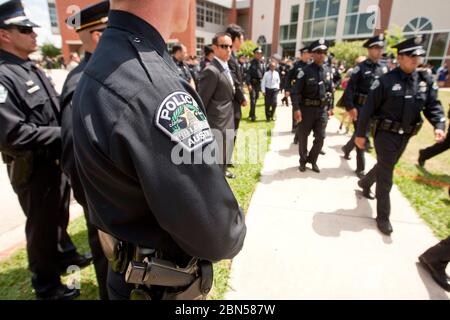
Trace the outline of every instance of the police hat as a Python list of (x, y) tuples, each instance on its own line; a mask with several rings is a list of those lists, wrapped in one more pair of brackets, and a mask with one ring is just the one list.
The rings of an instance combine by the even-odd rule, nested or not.
[(408, 39), (392, 47), (397, 49), (397, 53), (399, 54), (403, 54), (413, 56), (423, 56), (427, 53), (426, 52), (423, 47), (424, 39), (423, 35), (418, 35), (418, 36), (411, 38)]
[(259, 47), (258, 47), (254, 49), (253, 52), (254, 53), (263, 53), (262, 49)]
[(299, 52), (302, 54), (305, 53), (309, 53), (309, 47), (304, 47), (300, 49), (299, 48)]
[(11, 26), (36, 27), (40, 26), (32, 22), (26, 17), (23, 6), (20, 0), (12, 0), (4, 3), (0, 5), (0, 28), (7, 28)]
[(322, 38), (320, 39), (315, 41), (309, 46), (309, 50), (310, 52), (314, 52), (319, 50), (326, 51), (328, 50), (328, 45), (327, 41), (326, 41)]
[(379, 35), (368, 39), (363, 45), (364, 48), (371, 48), (375, 46), (384, 47), (385, 45), (385, 37), (383, 33)]
[(66, 19), (66, 24), (72, 27), (74, 27), (76, 32), (98, 25), (107, 23), (108, 19), (108, 14), (110, 6), (109, 1), (101, 1), (101, 2), (94, 4), (84, 8), (80, 11)]

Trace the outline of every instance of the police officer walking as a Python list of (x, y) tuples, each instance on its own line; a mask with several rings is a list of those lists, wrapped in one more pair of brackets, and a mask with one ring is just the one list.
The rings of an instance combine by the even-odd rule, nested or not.
[(298, 144), (298, 139), (297, 124), (294, 118), (295, 107), (294, 106), (298, 105), (298, 99), (296, 89), (296, 83), (298, 76), (303, 74), (303, 69), (310, 63), (311, 55), (309, 51), (309, 47), (304, 47), (299, 50), (300, 54), (300, 59), (295, 62), (291, 70), (289, 70), (286, 81), (286, 85), (285, 98), (291, 98), (292, 106), (292, 132), (295, 132), (294, 144)]
[(265, 66), (262, 60), (263, 56), (263, 51), (260, 47), (254, 49), (253, 54), (254, 52), (254, 59), (251, 60), (249, 68), (247, 74), (247, 82), (248, 88), (250, 92), (250, 110), (249, 117), (251, 121), (256, 121), (256, 104), (260, 94), (261, 90), (261, 82), (263, 77), (266, 70)]
[(358, 184), (363, 190), (363, 195), (370, 199), (374, 199), (369, 188), (376, 182), (377, 215), (376, 220), (378, 229), (384, 234), (390, 235), (393, 230), (389, 219), (391, 209), (389, 196), (393, 182), (393, 174), (394, 168), (405, 149), (411, 137), (418, 133), (422, 124), (421, 111), (423, 110), (425, 116), (435, 128), (435, 140), (440, 141), (444, 140), (445, 119), (443, 109), (437, 98), (438, 88), (427, 72), (420, 72), (416, 70), (421, 58), (425, 53), (422, 35), (406, 40), (394, 46), (398, 51), (398, 57), (399, 67), (382, 76), (372, 84), (367, 101), (359, 116), (356, 134), (355, 143), (358, 148), (364, 149), (366, 145), (366, 135), (371, 117), (375, 118), (375, 147), (377, 154), (377, 164)]
[[(363, 46), (368, 49), (368, 58), (363, 62), (359, 64), (354, 68), (343, 97), (342, 102), (350, 116), (353, 122), (355, 128), (355, 132), (347, 144), (342, 147), (345, 159), (350, 160), (350, 153), (355, 147), (354, 141), (356, 130), (358, 115), (365, 104), (372, 83), (382, 75), (388, 72), (388, 67), (380, 62), (382, 56), (384, 45), (384, 33), (367, 40)], [(360, 179), (365, 175), (365, 151), (356, 147), (357, 157), (357, 168), (355, 172)], [(369, 131), (366, 136), (366, 142), (369, 142)]]
[(69, 215), (70, 187), (60, 168), (61, 147), (60, 108), (57, 94), (44, 72), (28, 59), (28, 55), (37, 50), (36, 35), (33, 28), (38, 26), (29, 20), (25, 15), (22, 4), (19, 0), (11, 0), (0, 5), (0, 85), (0, 148), (3, 159), (6, 163), (11, 183), (27, 218), (25, 227), (29, 268), (32, 273), (32, 285), (38, 298), (54, 300), (74, 298), (79, 295), (79, 290), (71, 289), (61, 284), (60, 273), (65, 271), (68, 266), (74, 264), (85, 266), (90, 262), (89, 258), (80, 256), (66, 231)]
[[(314, 42), (310, 46), (310, 51), (314, 62), (298, 72), (296, 86), (296, 92), (298, 96), (298, 105), (294, 105), (295, 111), (295, 120), (299, 122), (299, 143), (300, 165), (299, 170), (305, 173), (307, 162), (311, 163), (313, 171), (319, 173), (320, 170), (317, 164), (317, 160), (324, 143), (326, 132), (325, 132), (329, 116), (333, 115), (333, 93), (334, 91), (331, 70), (324, 64), (327, 56), (328, 46), (323, 38)], [(308, 137), (313, 130), (314, 134), (314, 138), (313, 146), (309, 153), (307, 149)]]
[(78, 66), (70, 72), (63, 87), (60, 99), (61, 110), (62, 152), (61, 164), (64, 172), (70, 179), (75, 199), (83, 208), (85, 214), (89, 244), (92, 251), (94, 265), (99, 287), (99, 295), (101, 300), (108, 300), (108, 294), (106, 286), (106, 280), (108, 267), (108, 263), (102, 250), (97, 229), (90, 222), (88, 207), (83, 188), (75, 164), (75, 158), (73, 146), (72, 109), (72, 98), (77, 85), (90, 58), (96, 47), (105, 28), (108, 17), (109, 5), (109, 1), (102, 1), (98, 3), (84, 8), (79, 12), (67, 19), (66, 22), (69, 26), (73, 27), (82, 41), (85, 52), (84, 58)]
[(246, 232), (244, 217), (219, 165), (209, 162), (209, 150), (216, 148), (201, 99), (187, 81), (179, 77), (178, 70), (167, 50), (165, 40), (174, 32), (181, 32), (186, 28), (190, 2), (183, 0), (145, 0), (140, 1), (112, 0), (107, 29), (84, 71), (73, 98), (73, 127), (76, 163), (88, 202), (92, 223), (101, 230), (102, 245), (110, 263), (107, 282), (110, 299), (203, 299), (212, 287), (212, 261), (232, 258), (241, 250)]

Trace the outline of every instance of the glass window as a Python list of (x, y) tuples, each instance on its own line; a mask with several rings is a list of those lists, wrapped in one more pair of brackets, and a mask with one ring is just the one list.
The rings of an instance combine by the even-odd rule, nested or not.
[(299, 19), (299, 5), (294, 5), (296, 6), (292, 6), (291, 11), (291, 18), (290, 22), (293, 23), (297, 23)]
[(203, 52), (205, 44), (205, 39), (200, 37), (197, 37), (196, 39), (197, 43), (196, 48), (196, 55), (200, 57), (201, 56), (203, 55)]
[(326, 33), (325, 36), (328, 37), (335, 37), (336, 35), (337, 28), (338, 18), (327, 19)]
[(287, 40), (288, 38), (289, 30), (289, 26), (287, 25), (282, 25), (284, 26), (280, 26), (280, 40)]
[(315, 4), (315, 8), (314, 13), (315, 11), (314, 18), (322, 18), (326, 16), (327, 8), (327, 0), (316, 0)]
[(313, 38), (319, 38), (324, 36), (325, 24), (326, 19), (321, 19), (323, 20), (317, 20), (313, 22)]
[(48, 3), (49, 11), (51, 26), (54, 27), (58, 27), (57, 15), (56, 10), (55, 3)]
[(289, 39), (296, 39), (297, 37), (297, 31), (298, 25), (296, 22), (295, 24), (291, 24), (289, 28)]
[(345, 23), (344, 31), (344, 35), (354, 35), (356, 31), (357, 15), (350, 15), (352, 16), (347, 16)]
[(304, 22), (303, 26), (302, 37), (302, 38), (306, 39), (311, 38), (311, 30), (312, 22)]
[(357, 33), (360, 34), (366, 34), (371, 33), (373, 32), (374, 22), (374, 18), (375, 14), (376, 13), (372, 12), (370, 13), (366, 13), (360, 14), (358, 28)]
[(448, 33), (436, 33), (433, 35), (431, 47), (430, 51), (429, 56), (435, 57), (444, 56), (446, 52), (446, 47), (448, 35)]
[(347, 13), (355, 13), (359, 11), (360, 0), (348, 0), (347, 9)]
[(340, 0), (329, 0), (329, 3), (328, 16), (334, 16), (339, 14)]
[(305, 9), (304, 20), (309, 20), (313, 18), (313, 12), (314, 2), (306, 2), (305, 5)]

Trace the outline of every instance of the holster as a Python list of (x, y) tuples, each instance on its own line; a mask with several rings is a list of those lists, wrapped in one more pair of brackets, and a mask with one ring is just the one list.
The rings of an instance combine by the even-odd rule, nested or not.
[(128, 264), (132, 259), (134, 252), (133, 247), (126, 242), (119, 240), (112, 236), (98, 229), (99, 239), (105, 256), (109, 262), (113, 271), (119, 273), (124, 273), (127, 269)]
[(4, 163), (7, 164), (9, 175), (10, 182), (13, 186), (18, 187), (25, 185), (29, 183), (33, 172), (34, 166), (34, 156), (32, 151), (29, 150), (25, 151), (18, 151), (13, 153), (9, 152), (2, 151), (2, 158)]

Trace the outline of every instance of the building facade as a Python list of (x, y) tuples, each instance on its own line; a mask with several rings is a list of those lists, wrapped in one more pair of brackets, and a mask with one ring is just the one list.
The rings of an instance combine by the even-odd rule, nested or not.
[[(240, 23), (244, 28), (249, 29), (250, 25), (249, 13), (250, 13), (250, 0), (187, 0), (191, 2), (188, 26), (185, 32), (181, 33), (172, 34), (168, 42), (169, 50), (176, 43), (183, 43), (187, 48), (189, 55), (201, 55), (205, 45), (210, 43), (216, 32), (224, 31), (228, 23)], [(74, 30), (65, 25), (65, 19), (78, 10), (88, 5), (98, 2), (98, 0), (48, 0), (48, 5), (53, 34), (61, 34), (62, 44), (62, 49), (66, 62), (69, 59), (70, 53), (75, 52), (82, 53), (82, 47), (81, 42)]]
[(252, 35), (251, 39), (264, 47), (266, 54), (280, 53), (285, 56), (295, 56), (298, 49), (322, 37), (332, 42), (358, 40), (367, 38), (393, 28), (399, 28), (407, 36), (421, 34), (426, 35), (427, 40), (425, 45), (427, 52), (426, 61), (430, 63), (437, 68), (446, 62), (450, 68), (450, 20), (448, 16), (450, 9), (450, 1), (429, 0), (425, 3), (420, 0), (256, 0), (250, 0), (250, 6), (252, 21)]

